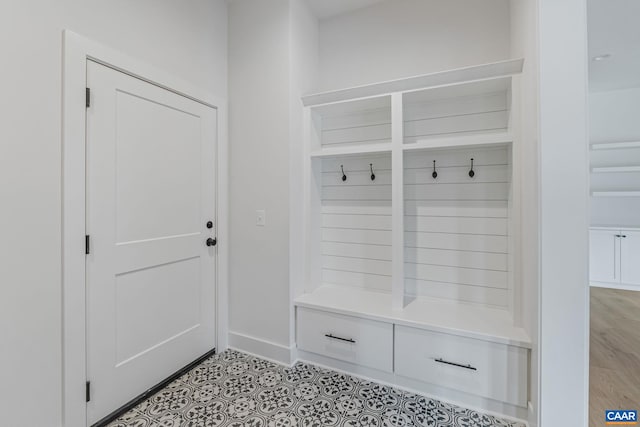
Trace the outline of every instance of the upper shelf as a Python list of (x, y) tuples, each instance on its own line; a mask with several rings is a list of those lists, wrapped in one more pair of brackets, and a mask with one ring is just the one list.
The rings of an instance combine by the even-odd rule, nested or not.
[(631, 141), (627, 142), (603, 143), (595, 143), (591, 145), (591, 150), (602, 150), (621, 149), (636, 148), (640, 148), (640, 141)]
[[(403, 144), (402, 151), (449, 149), (454, 148), (501, 146), (507, 145), (515, 140), (510, 132), (499, 132), (497, 133), (492, 133), (468, 135), (453, 137), (431, 138), (417, 141), (414, 143)], [(317, 158), (384, 153), (390, 153), (392, 150), (392, 143), (381, 143), (377, 144), (362, 144), (323, 148), (310, 153), (310, 158)]]
[(594, 191), (590, 194), (594, 197), (640, 197), (640, 191), (617, 191), (613, 190), (611, 191)]
[(391, 152), (391, 143), (381, 143), (377, 144), (350, 145), (344, 146), (324, 148), (311, 152), (310, 155), (313, 158), (331, 157), (340, 156), (364, 154), (382, 153)]
[(303, 96), (302, 101), (304, 106), (311, 106), (337, 102), (397, 92), (404, 92), (433, 87), (452, 85), (467, 82), (489, 79), (517, 74), (522, 72), (524, 59), (520, 58), (445, 71), (383, 82)]
[(505, 145), (514, 141), (514, 137), (509, 131), (503, 132), (477, 134), (473, 134), (460, 136), (436, 138), (430, 138), (420, 139), (412, 143), (407, 143), (403, 145), (403, 150), (407, 151), (411, 150), (434, 149), (441, 149), (490, 146), (501, 145)]
[(593, 167), (591, 171), (594, 173), (623, 173), (640, 172), (640, 166), (612, 166), (610, 167)]

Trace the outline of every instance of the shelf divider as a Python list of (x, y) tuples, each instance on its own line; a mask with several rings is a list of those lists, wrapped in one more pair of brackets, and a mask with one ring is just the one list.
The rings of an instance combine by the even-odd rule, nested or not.
[(404, 165), (403, 167), (404, 155), (403, 148), (404, 142), (403, 97), (402, 93), (396, 93), (392, 95), (392, 310), (402, 310), (404, 307), (404, 227)]

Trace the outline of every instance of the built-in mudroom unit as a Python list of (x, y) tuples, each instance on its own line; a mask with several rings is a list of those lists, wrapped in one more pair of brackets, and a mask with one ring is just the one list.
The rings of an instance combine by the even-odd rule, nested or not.
[(305, 96), (305, 236), (305, 282), (294, 301), (298, 358), (468, 405), (526, 419), (531, 339), (521, 326), (523, 301), (517, 273), (519, 266), (520, 203), (519, 88), (523, 60), (518, 59), (336, 91)]

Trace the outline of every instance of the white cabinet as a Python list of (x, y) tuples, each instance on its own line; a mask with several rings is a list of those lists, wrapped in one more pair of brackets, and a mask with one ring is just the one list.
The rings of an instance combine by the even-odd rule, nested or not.
[(640, 286), (640, 230), (635, 230), (611, 228), (592, 228), (590, 232), (590, 282), (613, 287), (620, 286), (624, 287), (633, 286)]
[(468, 338), (422, 330), (410, 327), (396, 326), (395, 333), (395, 365), (397, 374), (444, 387), (460, 390), (477, 395), (520, 406), (526, 406), (527, 400), (528, 350), (523, 348)]
[(620, 273), (619, 265), (620, 239), (620, 230), (602, 229), (592, 229), (590, 232), (590, 280), (597, 282), (614, 282), (619, 281)]
[(393, 324), (364, 319), (327, 312), (307, 309), (298, 307), (297, 312), (297, 344), (299, 349), (332, 358), (388, 372), (392, 371), (393, 358), (392, 354), (393, 330)]
[(620, 241), (620, 278), (622, 283), (633, 285), (640, 285), (640, 231), (636, 231), (622, 230)]
[[(519, 345), (430, 330), (399, 324), (400, 320), (379, 321), (324, 310), (298, 306), (296, 310), (297, 347), (302, 353), (303, 360), (307, 353), (322, 357), (321, 363), (332, 366), (332, 360), (348, 362), (357, 373), (361, 367), (370, 368), (377, 371), (369, 371), (374, 378), (379, 374), (392, 376), (381, 377), (384, 382), (392, 378), (402, 378), (493, 400), (523, 408), (527, 406), (528, 388), (529, 348)], [(344, 363), (339, 368), (344, 369)]]

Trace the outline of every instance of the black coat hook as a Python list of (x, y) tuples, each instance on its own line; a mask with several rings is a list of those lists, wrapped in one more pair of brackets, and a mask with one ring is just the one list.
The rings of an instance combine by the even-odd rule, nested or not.
[(468, 174), (469, 174), (469, 177), (473, 178), (475, 174), (474, 170), (473, 169), (473, 163), (474, 159), (473, 158), (469, 159), (471, 160), (471, 168)]
[(343, 165), (341, 165), (342, 176), (342, 180), (343, 182), (347, 180), (347, 176), (345, 175)]
[(373, 171), (372, 164), (373, 163), (370, 163), (371, 179), (373, 181), (374, 181), (376, 177)]
[(438, 175), (437, 171), (436, 170), (436, 160), (433, 160), (433, 170), (432, 175), (433, 179), (436, 179)]

